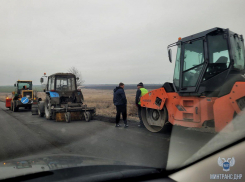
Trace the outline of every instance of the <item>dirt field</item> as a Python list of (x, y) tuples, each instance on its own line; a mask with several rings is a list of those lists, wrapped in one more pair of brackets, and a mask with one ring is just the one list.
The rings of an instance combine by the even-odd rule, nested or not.
[[(86, 89), (82, 89), (83, 95), (84, 95), (85, 103), (89, 107), (96, 107), (96, 111), (97, 115), (100, 115), (110, 117), (115, 117), (116, 113), (116, 109), (114, 105), (113, 104), (113, 92), (112, 90)], [(134, 120), (138, 120), (137, 113), (137, 108), (134, 103), (135, 102), (135, 98), (136, 90), (134, 89), (127, 89), (129, 90), (125, 90), (128, 103), (127, 105), (127, 109), (128, 119)], [(5, 101), (6, 96), (11, 97), (11, 93), (0, 93), (0, 101)], [(44, 98), (45, 94), (42, 92), (38, 92), (38, 97)]]
[[(86, 89), (82, 89), (85, 101), (85, 104), (87, 104), (89, 108), (90, 107), (96, 107), (96, 111), (98, 115), (102, 115), (111, 117), (115, 117), (116, 113), (116, 109), (113, 103), (113, 91), (109, 90), (104, 90)], [(127, 110), (128, 118), (131, 119), (138, 120), (137, 113), (137, 108), (134, 103), (135, 102), (135, 98), (136, 90), (130, 90), (132, 89), (128, 90), (125, 90), (128, 103), (127, 106)]]

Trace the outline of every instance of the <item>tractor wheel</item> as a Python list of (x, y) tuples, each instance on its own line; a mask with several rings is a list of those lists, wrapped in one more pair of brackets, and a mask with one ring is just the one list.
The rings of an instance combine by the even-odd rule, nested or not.
[(168, 115), (166, 107), (165, 106), (162, 110), (158, 110), (149, 108), (142, 108), (141, 114), (143, 122), (145, 126), (149, 131), (154, 132), (158, 132), (163, 131), (166, 126), (167, 118), (168, 120)]
[(39, 117), (43, 117), (45, 113), (44, 110), (44, 102), (43, 101), (39, 101), (38, 104), (38, 113)]
[(15, 102), (13, 102), (13, 112), (17, 112), (19, 108), (17, 107)]
[(32, 105), (31, 107), (31, 111), (32, 115), (37, 115), (38, 113), (38, 105), (34, 104), (36, 105)]
[(45, 113), (42, 113), (38, 107), (38, 113), (39, 117), (43, 117)]
[(89, 111), (85, 111), (84, 113), (85, 121), (89, 122), (91, 119), (91, 113)]
[(66, 112), (65, 115), (65, 121), (68, 123), (72, 122), (71, 121), (71, 113), (70, 112)]
[(50, 99), (46, 99), (45, 103), (45, 107), (44, 112), (45, 110), (45, 116), (47, 120), (51, 120), (52, 119), (51, 106)]

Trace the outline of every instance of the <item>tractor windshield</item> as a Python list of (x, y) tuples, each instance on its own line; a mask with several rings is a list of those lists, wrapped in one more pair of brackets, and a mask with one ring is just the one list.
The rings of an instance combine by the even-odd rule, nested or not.
[(25, 89), (33, 90), (32, 89), (32, 82), (19, 82), (17, 83), (18, 89), (18, 90)]
[(244, 49), (244, 45), (242, 41), (242, 38), (237, 35), (238, 34), (234, 34), (230, 39), (231, 41), (231, 45), (233, 49), (234, 63), (234, 68), (235, 68), (239, 70), (244, 70), (244, 64), (245, 60), (244, 55), (245, 57)]
[(56, 90), (59, 91), (72, 91), (76, 90), (75, 79), (74, 77), (57, 77), (56, 80)]

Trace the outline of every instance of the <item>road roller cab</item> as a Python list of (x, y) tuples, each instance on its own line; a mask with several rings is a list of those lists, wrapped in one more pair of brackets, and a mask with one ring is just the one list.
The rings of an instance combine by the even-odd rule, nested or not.
[(245, 105), (245, 75), (244, 62), (245, 58), (244, 47), (244, 41), (243, 36), (233, 32), (228, 29), (214, 28), (209, 30), (183, 38), (179, 38), (178, 42), (168, 45), (168, 53), (170, 62), (172, 62), (172, 47), (177, 48), (176, 58), (173, 79), (173, 83), (165, 83), (162, 88), (157, 89), (150, 92), (141, 98), (141, 106), (145, 108), (142, 112), (143, 121), (147, 129), (153, 132), (158, 132), (164, 129), (164, 128), (169, 121), (172, 125), (178, 125), (188, 127), (195, 127), (199, 128), (203, 126), (213, 126), (217, 132), (221, 131), (226, 125), (232, 121), (234, 116), (240, 114)]
[[(46, 88), (44, 90), (45, 94), (45, 98), (43, 101), (40, 97), (38, 104), (38, 114), (40, 117), (45, 116), (47, 120), (53, 119), (57, 121), (64, 121), (69, 122), (73, 120), (79, 120), (84, 119), (89, 122), (95, 114), (95, 108), (89, 108), (83, 104), (84, 100), (83, 95), (81, 89), (77, 89), (77, 79), (74, 74), (70, 73), (56, 73), (48, 77)], [(42, 78), (40, 80), (43, 84), (44, 79)]]

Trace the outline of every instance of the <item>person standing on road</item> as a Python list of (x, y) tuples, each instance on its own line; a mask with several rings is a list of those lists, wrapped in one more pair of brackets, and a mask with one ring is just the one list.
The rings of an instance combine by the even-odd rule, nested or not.
[(126, 96), (124, 90), (124, 85), (123, 83), (119, 83), (119, 86), (114, 89), (113, 102), (116, 107), (117, 112), (116, 117), (116, 127), (120, 127), (119, 120), (120, 122), (120, 116), (122, 112), (123, 122), (124, 120), (124, 126), (125, 128), (128, 127), (127, 120), (127, 101)]
[(148, 90), (144, 88), (144, 86), (142, 82), (140, 82), (137, 86), (136, 98), (135, 101), (136, 105), (138, 108), (138, 115), (140, 120), (140, 124), (137, 126), (142, 127), (144, 126), (141, 115), (141, 108), (142, 110), (140, 99), (142, 96), (148, 93)]

